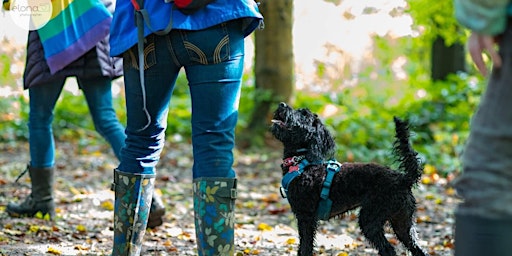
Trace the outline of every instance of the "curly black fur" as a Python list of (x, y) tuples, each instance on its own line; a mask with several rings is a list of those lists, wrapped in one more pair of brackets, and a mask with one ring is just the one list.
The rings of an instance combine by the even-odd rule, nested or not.
[[(413, 216), (416, 210), (416, 201), (412, 193), (412, 186), (418, 182), (422, 169), (416, 153), (410, 145), (408, 123), (395, 117), (396, 133), (396, 139), (393, 150), (400, 164), (398, 172), (387, 167), (372, 163), (344, 163), (333, 180), (329, 197), (333, 202), (330, 217), (334, 217), (359, 207), (359, 225), (363, 234), (379, 252), (381, 256), (397, 255), (395, 250), (385, 237), (384, 226), (389, 221), (397, 237), (414, 256), (426, 256), (427, 254), (417, 243)], [(295, 110), (281, 102), (273, 117), (271, 131), (275, 138), (282, 142), (284, 146), (284, 159), (303, 155), (311, 163), (323, 162), (331, 158), (335, 151), (335, 141), (316, 114), (307, 109), (299, 109)], [(323, 182), (326, 175), (325, 164), (310, 164), (304, 168), (304, 172), (291, 181), (288, 187), (287, 197), (293, 212), (297, 219), (300, 241), (298, 255), (313, 255), (314, 241), (318, 224), (317, 211)], [(282, 166), (283, 175), (289, 172), (288, 167)]]

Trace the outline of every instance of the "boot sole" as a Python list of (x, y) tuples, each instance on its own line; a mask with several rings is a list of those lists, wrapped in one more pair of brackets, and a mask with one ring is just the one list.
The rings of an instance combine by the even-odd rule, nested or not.
[(6, 210), (7, 214), (11, 217), (18, 218), (36, 218), (36, 214), (37, 216), (39, 212), (43, 217), (40, 219), (47, 219), (44, 217), (49, 216), (49, 220), (51, 220), (54, 218), (51, 214), (47, 212), (48, 213), (43, 213), (39, 211), (35, 213), (32, 214), (28, 213), (19, 213)]

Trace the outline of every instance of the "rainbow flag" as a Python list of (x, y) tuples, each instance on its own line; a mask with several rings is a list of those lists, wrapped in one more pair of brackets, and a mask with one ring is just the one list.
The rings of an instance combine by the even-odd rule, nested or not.
[(51, 18), (47, 24), (38, 30), (38, 33), (42, 43), (46, 60), (52, 74), (62, 69), (80, 57), (95, 46), (98, 42), (105, 38), (108, 34), (112, 18), (111, 14), (100, 0), (52, 0), (52, 5), (53, 9)]

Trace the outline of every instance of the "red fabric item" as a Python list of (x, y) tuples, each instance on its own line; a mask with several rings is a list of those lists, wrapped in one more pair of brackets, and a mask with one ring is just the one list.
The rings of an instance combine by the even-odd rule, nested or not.
[(191, 4), (192, 0), (175, 0), (174, 2), (177, 7), (180, 8), (184, 8)]
[(140, 10), (140, 7), (136, 0), (131, 0), (132, 5), (134, 6), (135, 10), (138, 10), (136, 11)]

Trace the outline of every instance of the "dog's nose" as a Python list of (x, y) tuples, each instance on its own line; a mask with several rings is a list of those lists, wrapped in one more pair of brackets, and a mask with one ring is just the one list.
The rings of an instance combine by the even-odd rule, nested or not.
[(282, 108), (287, 107), (287, 104), (283, 102), (282, 101), (279, 105), (279, 107), (284, 107)]

